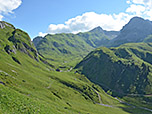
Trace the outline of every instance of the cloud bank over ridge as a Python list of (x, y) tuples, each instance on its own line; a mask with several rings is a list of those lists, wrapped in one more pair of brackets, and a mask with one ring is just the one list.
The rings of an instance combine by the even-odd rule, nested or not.
[(116, 30), (116, 31), (121, 29), (132, 17), (137, 16), (142, 17), (146, 19), (152, 20), (152, 0), (126, 0), (126, 4), (130, 5), (129, 6), (126, 10), (125, 12), (121, 12), (118, 14), (98, 14), (94, 12), (87, 12), (81, 15), (75, 17), (68, 20), (63, 24), (50, 24), (48, 28), (47, 33), (44, 33), (40, 32), (39, 35), (42, 36), (46, 35), (48, 33), (52, 34), (61, 33), (73, 33), (84, 32), (92, 29), (98, 26), (101, 26), (103, 29), (108, 30)]

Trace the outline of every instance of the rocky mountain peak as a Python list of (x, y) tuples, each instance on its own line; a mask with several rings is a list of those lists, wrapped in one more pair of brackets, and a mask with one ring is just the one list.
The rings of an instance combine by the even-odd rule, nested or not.
[(112, 46), (118, 46), (125, 43), (128, 43), (133, 42), (131, 43), (143, 42), (144, 39), (148, 36), (152, 34), (152, 22), (148, 20), (146, 20), (140, 17), (133, 17), (121, 30), (119, 35), (114, 39), (113, 40)]
[(125, 25), (121, 31), (124, 31), (128, 29), (144, 29), (142, 30), (147, 29), (152, 29), (152, 22), (148, 20), (146, 20), (140, 17), (134, 17), (128, 22), (129, 23)]
[(4, 21), (0, 21), (0, 28), (3, 29), (7, 26), (8, 27), (15, 29), (16, 28), (12, 25)]
[(90, 31), (91, 32), (104, 32), (104, 30), (99, 26), (95, 28)]
[(0, 22), (0, 27), (1, 29), (5, 28), (5, 23), (1, 21)]

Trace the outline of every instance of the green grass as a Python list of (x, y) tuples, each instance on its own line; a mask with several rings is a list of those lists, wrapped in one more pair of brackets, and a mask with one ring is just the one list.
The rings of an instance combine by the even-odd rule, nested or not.
[[(33, 40), (38, 51), (41, 54), (49, 61), (54, 65), (57, 67), (61, 66), (63, 62), (64, 63), (68, 63), (66, 65), (72, 66), (76, 65), (76, 61), (78, 60), (79, 61), (84, 57), (91, 51), (97, 47), (101, 46), (106, 45), (109, 40), (107, 36), (102, 32), (98, 31), (93, 31), (95, 32), (88, 32), (76, 34), (70, 34), (72, 33), (66, 34), (65, 33), (52, 35), (49, 34), (44, 37), (45, 38), (40, 38), (38, 37)], [(40, 41), (38, 40), (41, 39)]]
[[(93, 114), (100, 113), (102, 114), (114, 112), (116, 114), (119, 112), (124, 113), (119, 106), (123, 106), (117, 101), (107, 95), (100, 87), (95, 85), (89, 81), (83, 76), (76, 74), (68, 72), (57, 72), (48, 70), (48, 66), (45, 66), (45, 64), (37, 62), (23, 53), (18, 52), (19, 61), (21, 62), (21, 65), (18, 64), (11, 59), (8, 55), (4, 56), (6, 53), (1, 56), (1, 62), (0, 66), (1, 72), (0, 77), (0, 81), (4, 82), (7, 85), (0, 84), (0, 89), (1, 89), (0, 93), (1, 99), (0, 98), (1, 105), (0, 105), (2, 113), (12, 114), (13, 113), (17, 114), (24, 113), (38, 113), (42, 114), (47, 113), (61, 114), (66, 113), (82, 113), (86, 114), (89, 113)], [(102, 97), (103, 103), (118, 106), (115, 108), (110, 108), (98, 105), (93, 102), (99, 102), (98, 97), (95, 92), (90, 88), (94, 88), (93, 87), (97, 89)]]
[(102, 47), (97, 49), (93, 51), (80, 62), (75, 68), (81, 73), (85, 75), (92, 81), (104, 87), (105, 90), (112, 90), (115, 94), (115, 92), (123, 95), (124, 94), (132, 93), (135, 94), (151, 94), (152, 92), (152, 85), (151, 87), (152, 79), (151, 69), (152, 67), (152, 44), (150, 43), (131, 43), (129, 44), (125, 44), (119, 47), (113, 48), (108, 48)]
[[(101, 87), (91, 82), (83, 75), (77, 74), (79, 73), (74, 73), (74, 70), (70, 72), (66, 70), (62, 72), (57, 72), (53, 70), (55, 70), (51, 64), (47, 63), (43, 57), (38, 54), (30, 40), (28, 35), (24, 32), (20, 30), (15, 30), (13, 26), (11, 25), (3, 29), (0, 29), (0, 74), (0, 113), (5, 114), (131, 114), (129, 113), (136, 114), (142, 114), (144, 113), (149, 114), (149, 112), (138, 107), (134, 108), (125, 104), (121, 103), (117, 100), (103, 91)], [(100, 102), (108, 106), (99, 105)], [(76, 64), (75, 61), (71, 64)], [(97, 58), (100, 55), (96, 55)], [(108, 52), (110, 55), (111, 51)]]
[(143, 42), (149, 43), (147, 42), (152, 42), (152, 35), (149, 35), (149, 36), (145, 38)]
[[(71, 113), (76, 114), (80, 113), (85, 114), (91, 113), (92, 114), (112, 114), (110, 113), (117, 114), (127, 114), (128, 112), (123, 110), (129, 107), (120, 103), (112, 97), (107, 95), (100, 87), (92, 83), (84, 76), (77, 74), (72, 73), (74, 72), (60, 72), (50, 71), (48, 66), (42, 63), (40, 63), (34, 60), (27, 55), (23, 53), (18, 52), (19, 60), (22, 64), (20, 65), (13, 61), (8, 55), (4, 56), (6, 53), (1, 56), (1, 62), (0, 66), (1, 72), (0, 78), (1, 77), (0, 81), (3, 81), (7, 86), (0, 84), (0, 89), (1, 89), (0, 93), (1, 99), (0, 98), (1, 105), (0, 105), (2, 113), (13, 114), (13, 113), (17, 114), (24, 113), (24, 114), (29, 113), (38, 113), (43, 114), (47, 113), (54, 114), (62, 114)], [(97, 104), (94, 104), (94, 102), (99, 103), (98, 95), (91, 89), (95, 89), (101, 95), (102, 103), (113, 106), (115, 107), (109, 107), (101, 106)], [(135, 111), (139, 110), (140, 109), (135, 110)]]

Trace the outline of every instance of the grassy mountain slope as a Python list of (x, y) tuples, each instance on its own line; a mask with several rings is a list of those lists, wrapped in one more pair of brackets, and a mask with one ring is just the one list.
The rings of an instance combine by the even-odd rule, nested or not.
[(59, 34), (55, 35), (48, 35), (43, 38), (37, 45), (36, 47), (39, 53), (43, 55), (46, 59), (51, 61), (53, 63), (59, 62), (63, 62), (64, 64), (65, 60), (67, 62), (68, 60), (71, 61), (74, 59), (72, 58), (81, 58), (85, 56), (86, 54), (90, 52), (90, 50), (91, 50), (95, 49), (89, 45), (84, 42), (86, 41), (81, 40), (81, 38), (73, 34)]
[(96, 48), (100, 46), (106, 46), (106, 45), (109, 41), (109, 37), (105, 35), (104, 30), (100, 27), (98, 27), (88, 32), (82, 33), (78, 33), (77, 36), (78, 36), (88, 44), (92, 47)]
[[(125, 111), (129, 108), (136, 114), (136, 112), (147, 112), (147, 114), (151, 112), (142, 110), (139, 108), (135, 109), (131, 107), (120, 103), (116, 100), (108, 95), (99, 87), (87, 80), (85, 77), (78, 74), (50, 71), (48, 70), (48, 66), (44, 66), (43, 63), (33, 62), (33, 59), (26, 55), (21, 53), (22, 61), (21, 60), (22, 66), (13, 61), (8, 57), (1, 57), (0, 72), (1, 82), (6, 84), (0, 84), (1, 91), (0, 92), (1, 99), (0, 100), (1, 104), (0, 105), (0, 109), (1, 113), (5, 113), (10, 114), (14, 113), (17, 114), (25, 113), (56, 114), (63, 114), (72, 113), (76, 114), (80, 113), (85, 114), (91, 113), (92, 114), (105, 114), (105, 113), (109, 114), (113, 113), (114, 114), (128, 114), (128, 111)], [(103, 106), (94, 103), (100, 103), (98, 96), (94, 90), (98, 92), (102, 99), (102, 103), (109, 105), (114, 107)]]
[(80, 62), (76, 67), (78, 71), (85, 75), (92, 81), (104, 87), (106, 91), (107, 90), (111, 90), (114, 93), (116, 93), (120, 95), (133, 94), (152, 94), (152, 44), (150, 43), (132, 43), (128, 44), (125, 44), (115, 48), (107, 48), (103, 47), (99, 48), (94, 51), (93, 51)]
[(24, 32), (18, 29), (16, 29), (11, 25), (5, 22), (0, 22), (4, 25), (0, 30), (0, 91), (0, 113), (5, 114), (36, 114), (34, 113), (41, 114), (80, 114), (78, 113), (85, 114), (119, 114), (129, 114), (131, 109), (133, 114), (142, 114), (144, 113), (149, 114), (152, 112), (141, 109), (140, 107), (134, 108), (125, 104), (120, 102), (112, 97), (106, 94), (102, 89), (102, 88), (90, 82), (85, 76), (71, 72), (58, 72), (54, 71), (53, 66), (45, 61), (45, 59), (37, 53), (37, 51), (34, 47), (28, 35)]
[(144, 41), (145, 43), (150, 42), (152, 42), (152, 35), (150, 35), (144, 39)]
[(35, 37), (37, 38), (33, 39), (33, 43), (34, 43), (39, 53), (43, 55), (47, 60), (49, 60), (56, 65), (56, 63), (64, 63), (62, 64), (68, 63), (72, 63), (72, 64), (86, 56), (88, 53), (97, 47), (102, 46), (106, 46), (106, 45), (109, 41), (109, 39), (114, 37), (118, 35), (118, 32), (114, 31), (105, 31), (100, 27), (98, 27), (88, 32), (75, 34), (66, 34), (62, 33), (62, 34), (49, 35), (49, 34), (44, 37), (45, 38), (39, 37)]

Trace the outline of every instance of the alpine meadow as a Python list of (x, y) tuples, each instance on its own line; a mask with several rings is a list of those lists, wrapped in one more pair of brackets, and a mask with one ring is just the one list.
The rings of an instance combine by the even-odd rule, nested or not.
[[(9, 19), (13, 20), (18, 19), (19, 14), (24, 12), (30, 8), (30, 5), (23, 10), (27, 3), (20, 0), (5, 0), (9, 2), (0, 1), (0, 79), (0, 114), (152, 114), (152, 21), (139, 15), (131, 15), (127, 23), (124, 24), (120, 19), (118, 23), (122, 24), (121, 29), (109, 30), (104, 28), (114, 25), (116, 23), (103, 16), (107, 14), (99, 15), (103, 18), (102, 23), (96, 26), (98, 19), (94, 22), (88, 19), (92, 19), (86, 14), (72, 18), (65, 22), (65, 24), (50, 24), (47, 32), (42, 35), (36, 35), (31, 37), (31, 30), (28, 34), (23, 28), (28, 25), (32, 29), (34, 29), (32, 23), (39, 23), (36, 28), (41, 30), (41, 21), (38, 19), (31, 23), (23, 22), (22, 27), (18, 29), (19, 24), (14, 24), (15, 22), (10, 23)], [(128, 0), (127, 4), (133, 5), (139, 3), (142, 7), (140, 7), (141, 12), (147, 12), (151, 9), (148, 9), (152, 4), (148, 4), (150, 0), (146, 2), (143, 0)], [(45, 3), (45, 8), (42, 3), (42, 9), (49, 7), (53, 8), (53, 5), (50, 6)], [(62, 6), (60, 6), (63, 11), (67, 8), (72, 9), (72, 6), (62, 8)], [(126, 14), (122, 13), (122, 15), (128, 16), (130, 10), (128, 9)], [(16, 16), (9, 18), (14, 12), (17, 12)], [(38, 6), (39, 1), (31, 12), (33, 12)], [(84, 6), (84, 1), (77, 10)], [(145, 6), (148, 8), (143, 11), (142, 8)], [(60, 14), (60, 18), (64, 18), (64, 16)], [(52, 2), (50, 3), (54, 4), (57, 2)], [(38, 16), (36, 12), (34, 16)], [(34, 18), (29, 16), (29, 19)], [(86, 23), (81, 20), (86, 20)], [(53, 16), (52, 12), (49, 13)], [(58, 16), (55, 17), (59, 20)], [(117, 18), (118, 14), (114, 19)]]

